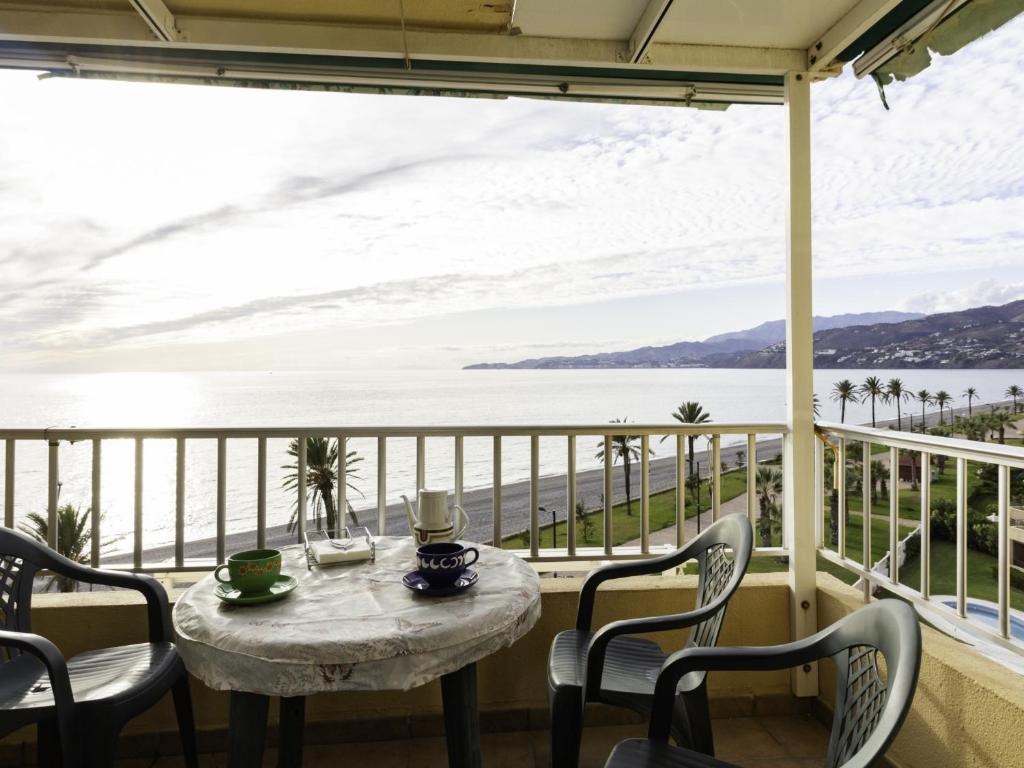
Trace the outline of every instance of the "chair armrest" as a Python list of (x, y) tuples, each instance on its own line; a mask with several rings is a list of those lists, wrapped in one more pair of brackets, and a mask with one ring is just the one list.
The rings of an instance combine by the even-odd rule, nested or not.
[(581, 588), (577, 616), (576, 629), (580, 631), (589, 631), (591, 627), (595, 597), (598, 587), (606, 581), (640, 575), (657, 574), (681, 564), (694, 557), (695, 548), (688, 546), (654, 558), (608, 564), (595, 569), (588, 574)]
[(148, 575), (118, 571), (95, 569), (83, 566), (55, 553), (50, 553), (46, 568), (56, 573), (86, 583), (134, 590), (141, 593), (147, 602), (147, 608), (150, 642), (161, 642), (174, 640), (171, 629), (167, 593), (160, 583)]
[(585, 702), (588, 690), (600, 690), (605, 658), (609, 642), (616, 636), (627, 634), (638, 634), (683, 629), (697, 625), (725, 608), (724, 599), (713, 602), (705, 607), (684, 613), (616, 621), (604, 626), (593, 635), (588, 647), (586, 669), (586, 674), (583, 684)]
[(827, 631), (790, 643), (772, 646), (746, 647), (689, 647), (674, 654), (666, 660), (656, 682), (648, 737), (653, 740), (668, 741), (676, 690), (679, 680), (686, 674), (696, 671), (767, 671), (790, 668), (820, 660), (824, 654), (821, 643), (826, 638)]
[(4, 630), (0, 630), (0, 647), (13, 648), (29, 654), (40, 660), (46, 668), (50, 682), (56, 708), (62, 712), (67, 713), (74, 702), (66, 662), (59, 650), (52, 642), (41, 636), (32, 633)]

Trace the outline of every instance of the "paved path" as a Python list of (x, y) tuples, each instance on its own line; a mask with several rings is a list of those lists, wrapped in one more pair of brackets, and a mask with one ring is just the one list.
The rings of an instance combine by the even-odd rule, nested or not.
[[(529, 529), (530, 480), (502, 484), (502, 537)], [(494, 530), (491, 487), (467, 490), (464, 494), (464, 507), (472, 520), (467, 539), (490, 543)], [(540, 477), (539, 505), (554, 511), (558, 520), (565, 520), (566, 494), (566, 479), (564, 474)], [(577, 472), (577, 499), (582, 500), (589, 511), (602, 507), (603, 487), (603, 468)], [(651, 494), (676, 487), (675, 456), (651, 459)], [(188, 560), (214, 560), (216, 553), (216, 539), (208, 538), (185, 543)], [(400, 535), (409, 531), (403, 504), (395, 503), (387, 507), (385, 532)], [(228, 534), (224, 548), (229, 552), (255, 546), (255, 531)], [(757, 461), (766, 461), (778, 455), (782, 450), (780, 438), (767, 438), (757, 442)], [(281, 525), (267, 530), (267, 546), (282, 546), (296, 541), (297, 537)], [(173, 545), (145, 549), (144, 560), (148, 566), (173, 560)], [(613, 476), (614, 504), (626, 501), (622, 466), (616, 463)], [(738, 452), (747, 450), (744, 442), (733, 446), (722, 446), (721, 457), (726, 464), (736, 466)], [(376, 508), (356, 510), (358, 520), (376, 532)], [(723, 513), (746, 510), (745, 494), (723, 504)], [(702, 477), (708, 477), (708, 451), (697, 450), (693, 460), (700, 464)], [(674, 526), (651, 534), (651, 541), (674, 541)], [(632, 474), (632, 495), (635, 500), (639, 496), (640, 482), (639, 464), (634, 464)], [(696, 535), (697, 519), (693, 517), (686, 520), (686, 537)], [(981, 411), (996, 407), (1011, 407), (1011, 402), (975, 405), (974, 410)], [(128, 555), (122, 553), (103, 558), (106, 563), (124, 562)], [(895, 426), (895, 419), (876, 421), (878, 428)], [(927, 426), (938, 424), (938, 413), (929, 413)], [(540, 525), (551, 524), (551, 514), (541, 513)], [(711, 514), (709, 510), (702, 515), (701, 528), (710, 523)], [(914, 408), (909, 403), (903, 417), (904, 426), (909, 427), (908, 415)], [(953, 410), (956, 415), (967, 415), (966, 407)], [(581, 439), (578, 447), (583, 451), (586, 445)], [(652, 446), (657, 452), (659, 443), (652, 440)], [(920, 424), (919, 410), (913, 424)], [(697, 446), (707, 443), (703, 440), (698, 440)]]

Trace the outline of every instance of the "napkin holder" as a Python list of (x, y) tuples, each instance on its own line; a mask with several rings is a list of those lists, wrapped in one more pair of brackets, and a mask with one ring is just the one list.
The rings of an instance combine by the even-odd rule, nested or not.
[(338, 536), (333, 538), (324, 529), (304, 533), (304, 546), (308, 570), (330, 567), (375, 561), (375, 542), (367, 527), (341, 528)]

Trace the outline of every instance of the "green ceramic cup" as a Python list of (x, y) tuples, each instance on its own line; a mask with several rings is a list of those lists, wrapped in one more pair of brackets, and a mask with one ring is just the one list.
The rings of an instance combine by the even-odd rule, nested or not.
[[(215, 579), (223, 583), (229, 583), (245, 594), (255, 594), (268, 591), (281, 574), (281, 552), (274, 549), (259, 549), (240, 552), (230, 556), (227, 563), (218, 565), (214, 572)], [(222, 578), (222, 572), (226, 569), (228, 578)]]

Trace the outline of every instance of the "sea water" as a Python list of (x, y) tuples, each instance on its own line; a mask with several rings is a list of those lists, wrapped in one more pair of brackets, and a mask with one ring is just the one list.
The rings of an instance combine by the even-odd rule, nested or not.
[[(785, 371), (773, 370), (678, 369), (632, 369), (628, 370), (369, 371), (204, 373), (0, 374), (0, 429), (62, 427), (311, 427), (565, 425), (600, 424), (616, 418), (645, 423), (674, 423), (670, 415), (683, 401), (698, 400), (717, 422), (781, 422), (785, 420)], [(908, 389), (947, 390), (958, 408), (967, 405), (962, 393), (969, 386), (977, 389), (980, 403), (1001, 400), (1009, 384), (1024, 385), (1024, 372), (1013, 370), (825, 370), (814, 374), (824, 420), (839, 421), (839, 405), (829, 398), (832, 383), (846, 377), (859, 384), (867, 375), (901, 378)], [(104, 546), (122, 550), (134, 527), (134, 443), (130, 440), (110, 440), (103, 443), (101, 508)], [(175, 440), (146, 440), (144, 458), (144, 547), (173, 542), (175, 513)], [(215, 532), (216, 486), (216, 440), (187, 441), (185, 515), (187, 539), (205, 538)], [(229, 532), (255, 528), (257, 440), (240, 438), (227, 443), (227, 519)], [(15, 497), (17, 518), (46, 509), (47, 452), (44, 441), (17, 443)], [(91, 497), (91, 444), (87, 441), (60, 447), (61, 502), (88, 507)], [(287, 440), (269, 440), (267, 470), (267, 525), (283, 524), (291, 514), (296, 496), (280, 487), (288, 465)], [(389, 438), (387, 445), (387, 501), (415, 492), (415, 438)], [(348, 498), (358, 510), (377, 507), (376, 439), (351, 439), (348, 446), (362, 457)], [(451, 488), (454, 483), (454, 446), (451, 438), (429, 438), (426, 450), (426, 484)], [(465, 488), (492, 485), (492, 439), (465, 438)], [(529, 477), (529, 437), (503, 439), (503, 482)], [(565, 473), (565, 438), (541, 439), (541, 474)], [(578, 438), (578, 468), (595, 467), (598, 438)], [(870, 403), (848, 404), (847, 423), (870, 422)], [(675, 441), (650, 441), (658, 457), (673, 455)], [(895, 406), (876, 403), (878, 419), (895, 418)], [(905, 403), (902, 418), (921, 412), (919, 403)]]

